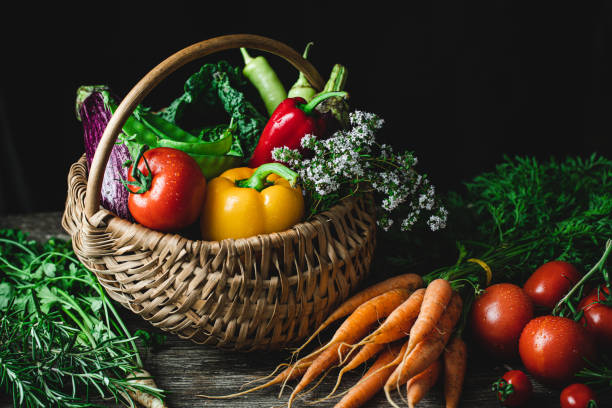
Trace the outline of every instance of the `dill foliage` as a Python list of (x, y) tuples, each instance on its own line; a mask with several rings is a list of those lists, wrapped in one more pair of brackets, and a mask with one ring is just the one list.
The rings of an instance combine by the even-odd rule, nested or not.
[(410, 268), (416, 265), (440, 265), (440, 260), (448, 261), (450, 253), (457, 260), (453, 265), (438, 268), (425, 275), (426, 280), (442, 277), (449, 279), (468, 279), (475, 285), (482, 284), (485, 275), (483, 268), (469, 259), (478, 258), (491, 267), (494, 281), (509, 281), (522, 285), (527, 277), (539, 266), (551, 260), (565, 260), (588, 270), (600, 259), (606, 240), (612, 237), (612, 161), (596, 154), (586, 157), (569, 157), (562, 160), (551, 158), (543, 162), (531, 157), (507, 157), (491, 171), (483, 173), (464, 183), (464, 190), (450, 192), (442, 199), (449, 212), (446, 229), (434, 238), (426, 234), (397, 234), (392, 238), (397, 241), (392, 245), (411, 249), (395, 252), (401, 255), (391, 255), (389, 262), (394, 267)]
[(555, 259), (563, 260), (584, 266), (593, 264), (599, 259), (606, 240), (612, 236), (612, 161), (594, 154), (587, 158), (573, 157), (560, 161), (553, 158), (545, 162), (539, 162), (534, 158), (505, 158), (504, 162), (497, 166), (495, 171), (482, 174), (465, 184), (468, 193), (463, 195), (451, 194), (449, 208), (468, 213), (476, 232), (467, 231), (460, 238), (492, 243), (497, 246), (532, 241), (532, 245), (520, 264), (530, 272), (542, 263)]

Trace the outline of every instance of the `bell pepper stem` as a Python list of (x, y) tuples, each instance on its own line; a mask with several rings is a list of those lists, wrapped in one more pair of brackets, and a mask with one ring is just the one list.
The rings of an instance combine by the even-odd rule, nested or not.
[(275, 174), (287, 180), (293, 188), (296, 184), (298, 176), (296, 172), (279, 163), (266, 163), (257, 168), (250, 178), (242, 180), (238, 180), (235, 184), (239, 187), (248, 188), (252, 188), (258, 191), (262, 191), (266, 186), (266, 179), (271, 174)]
[(301, 109), (308, 115), (310, 115), (317, 105), (326, 99), (337, 96), (340, 97), (347, 97), (348, 93), (344, 91), (334, 91), (330, 92), (325, 92), (321, 93), (316, 96), (309, 102), (305, 104), (298, 105), (300, 109)]

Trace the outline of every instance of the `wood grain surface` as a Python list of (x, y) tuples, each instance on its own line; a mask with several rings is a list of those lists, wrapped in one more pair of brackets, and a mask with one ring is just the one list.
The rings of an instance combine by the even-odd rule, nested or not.
[[(281, 399), (276, 398), (280, 387), (274, 387), (230, 400), (213, 400), (196, 397), (198, 393), (217, 395), (237, 392), (246, 382), (268, 375), (279, 363), (288, 361), (289, 353), (284, 351), (243, 353), (229, 352), (205, 346), (201, 346), (168, 334), (166, 342), (159, 350), (142, 354), (145, 367), (155, 377), (157, 385), (168, 392), (167, 404), (171, 408), (194, 407), (281, 407), (287, 401), (287, 391)], [(461, 406), (482, 408), (499, 407), (494, 394), (490, 389), (491, 383), (505, 372), (510, 366), (490, 361), (468, 345), (468, 366)], [(0, 217), (0, 228), (19, 228), (30, 233), (32, 239), (45, 240), (52, 236), (68, 239), (60, 225), (60, 212)], [(545, 387), (534, 381), (534, 396), (526, 407), (550, 408), (559, 407), (559, 390)], [(293, 407), (314, 406), (307, 403), (327, 394), (334, 385), (336, 370), (323, 381), (318, 389), (307, 395), (306, 400), (297, 400)], [(163, 333), (122, 307), (120, 312), (131, 330), (142, 329)], [(439, 384), (416, 407), (428, 408), (444, 406), (442, 391)], [(362, 367), (354, 373), (347, 373), (344, 378), (342, 390), (356, 382), (365, 371), (366, 367)], [(612, 407), (612, 389), (600, 394), (600, 408)], [(364, 407), (390, 407), (380, 393)], [(0, 392), (0, 408), (12, 407), (11, 397)], [(314, 405), (320, 407), (332, 407), (338, 399)], [(321, 340), (326, 340), (330, 333), (323, 333)], [(520, 361), (510, 367), (520, 369)], [(399, 403), (399, 396), (394, 395)]]

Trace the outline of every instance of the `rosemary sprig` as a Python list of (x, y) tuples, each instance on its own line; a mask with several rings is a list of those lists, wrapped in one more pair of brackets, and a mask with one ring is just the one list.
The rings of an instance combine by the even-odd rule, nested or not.
[(612, 385), (612, 356), (603, 354), (605, 355), (600, 356), (600, 362), (596, 364), (590, 362), (587, 367), (581, 370), (576, 376), (589, 385), (601, 386), (602, 388), (609, 389)]
[(84, 407), (97, 406), (89, 400), (94, 394), (103, 399), (110, 398), (133, 407), (135, 403), (129, 392), (144, 392), (161, 399), (163, 392), (157, 388), (145, 385), (132, 375), (142, 370), (142, 364), (136, 343), (136, 337), (132, 336), (109, 299), (93, 275), (76, 259), (69, 242), (52, 239), (41, 246), (27, 238), (23, 232), (16, 230), (0, 230), (0, 386), (12, 395), (15, 406), (38, 407)]
[(97, 405), (86, 401), (80, 396), (96, 393), (102, 398), (112, 398), (116, 401), (124, 401), (128, 390), (138, 389), (151, 394), (161, 396), (161, 390), (126, 380), (126, 375), (138, 368), (134, 365), (135, 353), (126, 343), (131, 339), (115, 338), (109, 339), (96, 346), (92, 346), (80, 336), (80, 331), (63, 323), (59, 313), (44, 314), (37, 312), (23, 319), (19, 310), (12, 310), (0, 318), (0, 380), (6, 391), (12, 394), (14, 406), (35, 407), (61, 406), (70, 407), (88, 407)]

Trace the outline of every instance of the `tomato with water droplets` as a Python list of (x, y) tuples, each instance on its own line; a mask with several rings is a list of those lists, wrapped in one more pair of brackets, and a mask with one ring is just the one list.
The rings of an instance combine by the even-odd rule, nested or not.
[(585, 366), (586, 360), (593, 361), (595, 357), (595, 350), (592, 339), (581, 325), (568, 318), (548, 315), (535, 318), (526, 325), (521, 334), (519, 342), (519, 351), (521, 359), (528, 372), (541, 382), (548, 385), (559, 386), (569, 383), (577, 372)]
[(194, 223), (198, 219), (204, 201), (206, 188), (206, 181), (196, 161), (185, 152), (172, 148), (161, 147), (148, 150), (136, 159), (138, 163), (137, 171), (132, 165), (128, 172), (127, 186), (130, 191), (128, 202), (128, 207), (135, 220), (146, 227), (161, 231), (177, 231)]
[(475, 339), (484, 350), (493, 356), (504, 359), (516, 357), (518, 353), (518, 342), (522, 329), (533, 318), (533, 306), (531, 300), (519, 286), (508, 283), (499, 283), (487, 287), (484, 293), (474, 301), (470, 315), (470, 328)]
[(599, 286), (590, 291), (581, 301), (578, 307), (584, 312), (581, 322), (586, 328), (596, 339), (601, 348), (608, 347), (612, 347), (612, 299), (609, 288), (605, 286)]
[(523, 288), (527, 294), (532, 300), (535, 306), (551, 310), (581, 277), (581, 273), (571, 264), (563, 261), (550, 261), (537, 268), (524, 284)]

